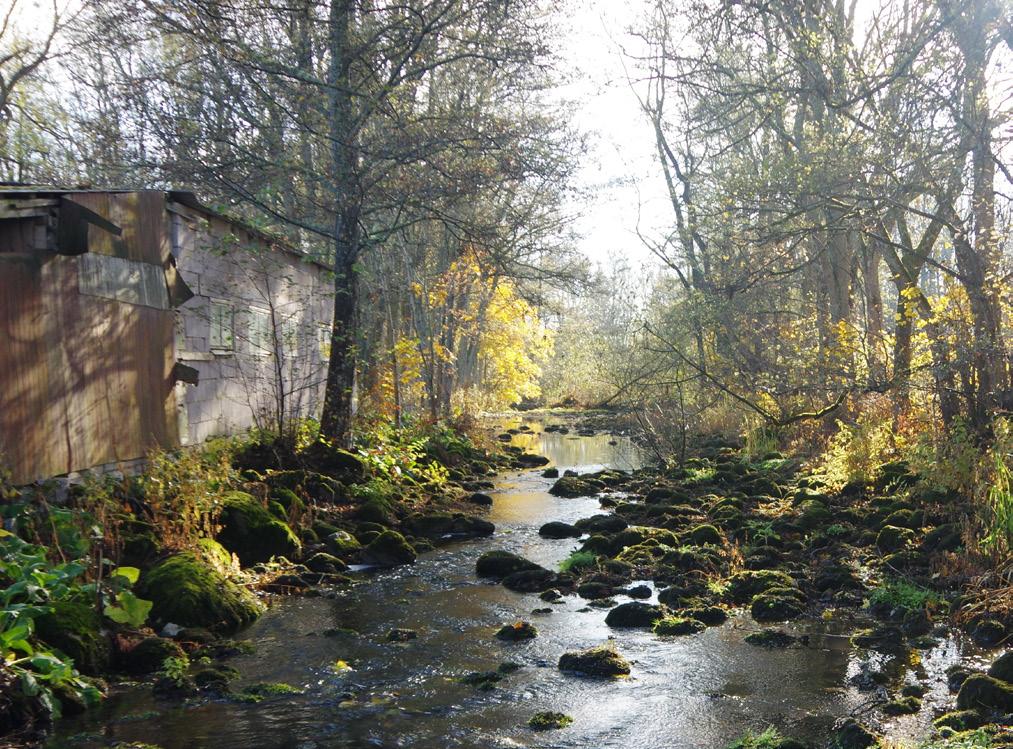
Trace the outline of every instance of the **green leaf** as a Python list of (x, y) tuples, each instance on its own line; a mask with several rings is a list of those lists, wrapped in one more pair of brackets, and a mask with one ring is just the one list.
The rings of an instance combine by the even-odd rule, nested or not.
[(147, 619), (153, 605), (152, 601), (139, 598), (129, 591), (124, 591), (116, 595), (117, 604), (106, 606), (103, 612), (106, 617), (115, 622), (137, 628), (142, 626)]
[(136, 584), (140, 575), (140, 571), (137, 567), (122, 566), (115, 568), (112, 572), (112, 576), (116, 577), (117, 576), (125, 578), (132, 584)]

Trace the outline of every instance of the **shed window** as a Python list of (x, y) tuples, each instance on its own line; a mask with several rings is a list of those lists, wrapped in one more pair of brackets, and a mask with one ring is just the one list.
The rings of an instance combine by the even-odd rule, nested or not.
[(81, 294), (100, 297), (126, 303), (166, 310), (170, 308), (164, 270), (159, 266), (118, 257), (94, 253), (86, 253), (77, 258), (79, 274), (79, 290)]
[(226, 302), (212, 301), (210, 305), (210, 323), (209, 346), (212, 351), (230, 352), (234, 350), (234, 311), (232, 305)]
[(317, 329), (318, 348), (320, 353), (321, 359), (325, 361), (329, 360), (332, 341), (332, 330), (331, 326), (323, 324), (318, 324)]
[(252, 353), (263, 355), (270, 355), (274, 349), (270, 312), (252, 307), (249, 311), (250, 316), (248, 333), (250, 349)]

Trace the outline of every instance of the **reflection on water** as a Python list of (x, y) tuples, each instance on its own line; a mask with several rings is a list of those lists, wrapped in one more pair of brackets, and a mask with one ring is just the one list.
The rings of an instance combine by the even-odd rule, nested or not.
[[(608, 629), (600, 609), (583, 610), (586, 602), (570, 597), (547, 614), (531, 613), (544, 605), (535, 595), (520, 595), (476, 579), (473, 572), (477, 555), (492, 548), (509, 548), (544, 565), (557, 565), (577, 544), (539, 538), (536, 528), (550, 520), (573, 521), (601, 510), (594, 499), (561, 499), (546, 493), (552, 482), (529, 470), (499, 477), (490, 516), (498, 528), (493, 537), (442, 548), (423, 557), (413, 567), (361, 575), (362, 582), (337, 598), (283, 598), (245, 634), (257, 651), (230, 661), (244, 676), (239, 684), (280, 680), (306, 689), (303, 695), (277, 698), (255, 705), (216, 701), (184, 706), (153, 701), (146, 686), (120, 690), (97, 715), (68, 723), (51, 747), (104, 746), (116, 741), (146, 741), (170, 749), (213, 747), (217, 749), (359, 747), (584, 747), (721, 748), (746, 730), (775, 725), (795, 735), (815, 735), (840, 715), (861, 709), (870, 696), (848, 687), (848, 679), (862, 668), (840, 623), (804, 622), (788, 629), (812, 635), (809, 647), (777, 651), (759, 650), (742, 642), (745, 634), (758, 628), (746, 614), (693, 637), (662, 640), (646, 632)], [(608, 436), (518, 435), (516, 442), (548, 456), (560, 469), (594, 470), (603, 466), (633, 468), (645, 458), (627, 440)], [(896, 719), (899, 733), (920, 733), (931, 716), (931, 703), (948, 700), (941, 672), (959, 656), (952, 642), (926, 656), (904, 656), (901, 661), (873, 657), (871, 667), (931, 680), (933, 687), (921, 715)], [(611, 636), (634, 665), (631, 679), (599, 682), (561, 674), (554, 665), (565, 650), (599, 644)], [(494, 669), (505, 660), (522, 666), (487, 693), (455, 681), (468, 672)], [(535, 623), (540, 636), (524, 643), (502, 644), (491, 636), (500, 625), (522, 617)], [(539, 710), (559, 710), (574, 717), (574, 725), (562, 731), (535, 734), (524, 725)], [(387, 644), (384, 636), (393, 626), (417, 629), (419, 639), (403, 644)], [(360, 637), (323, 635), (336, 626), (358, 630)], [(330, 666), (340, 658), (355, 669), (336, 674)]]

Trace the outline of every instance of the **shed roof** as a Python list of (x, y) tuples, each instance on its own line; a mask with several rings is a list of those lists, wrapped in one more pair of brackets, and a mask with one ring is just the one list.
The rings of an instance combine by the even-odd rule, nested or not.
[[(287, 242), (287, 241), (247, 222), (214, 209), (202, 202), (193, 191), (176, 189), (160, 190), (156, 189), (111, 187), (94, 188), (89, 186), (69, 187), (0, 181), (0, 202), (5, 197), (51, 196), (56, 197), (67, 195), (84, 194), (161, 192), (170, 200), (188, 208), (222, 220), (255, 236), (280, 250), (297, 257), (306, 262), (328, 271), (333, 270), (330, 266)], [(0, 220), (5, 218), (0, 211)]]

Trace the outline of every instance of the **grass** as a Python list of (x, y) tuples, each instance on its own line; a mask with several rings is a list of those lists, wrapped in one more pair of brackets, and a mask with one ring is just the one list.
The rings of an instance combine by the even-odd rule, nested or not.
[(732, 744), (728, 745), (727, 749), (776, 749), (784, 739), (778, 731), (771, 727), (759, 734), (748, 732), (741, 738)]
[(597, 555), (589, 551), (575, 551), (560, 563), (560, 572), (578, 572), (595, 567), (597, 564)]
[(869, 599), (871, 605), (880, 605), (885, 604), (890, 606), (916, 610), (930, 608), (939, 604), (941, 600), (938, 594), (928, 589), (900, 579), (894, 579), (886, 581), (872, 592)]
[(976, 731), (962, 732), (951, 737), (932, 740), (918, 745), (918, 749), (989, 749), (993, 746), (991, 737), (985, 729), (974, 730)]

